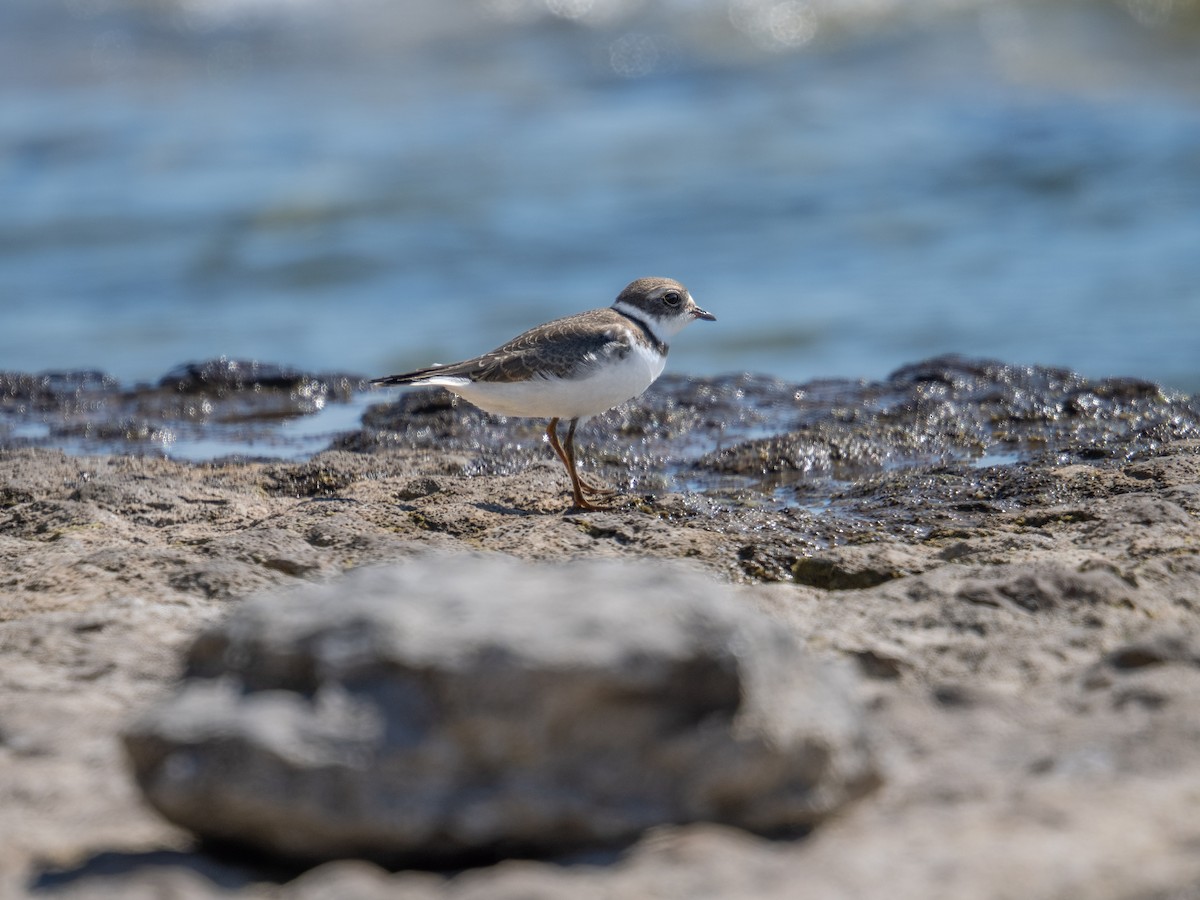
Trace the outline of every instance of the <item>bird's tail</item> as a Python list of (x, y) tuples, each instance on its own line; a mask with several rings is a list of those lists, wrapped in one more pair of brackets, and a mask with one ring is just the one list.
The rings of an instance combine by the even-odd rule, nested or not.
[(405, 373), (393, 375), (371, 380), (370, 384), (381, 386), (417, 384), (426, 379), (442, 373), (444, 366), (435, 365)]

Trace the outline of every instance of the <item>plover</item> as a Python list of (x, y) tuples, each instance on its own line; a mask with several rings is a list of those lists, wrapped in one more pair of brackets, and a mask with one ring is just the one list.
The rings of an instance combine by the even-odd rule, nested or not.
[[(612, 306), (571, 315), (536, 326), (486, 354), (457, 363), (437, 365), (372, 381), (378, 385), (440, 385), (485, 411), (503, 416), (549, 418), (547, 434), (551, 446), (567, 471), (576, 509), (598, 509), (586, 498), (612, 496), (616, 491), (595, 486), (578, 475), (573, 438), (580, 421), (605, 411), (642, 393), (663, 372), (669, 347), (668, 340), (695, 319), (715, 321), (715, 316), (697, 306), (685, 286), (672, 279), (650, 277), (635, 280), (621, 291)], [(570, 420), (564, 441), (559, 442), (559, 420)]]

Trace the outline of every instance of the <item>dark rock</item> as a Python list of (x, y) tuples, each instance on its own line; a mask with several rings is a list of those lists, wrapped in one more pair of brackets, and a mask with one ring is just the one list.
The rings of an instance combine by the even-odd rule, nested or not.
[(159, 386), (183, 393), (208, 393), (222, 395), (226, 393), (253, 390), (295, 391), (312, 390), (315, 385), (326, 386), (326, 381), (296, 369), (252, 360), (235, 360), (222, 358), (184, 364), (173, 369), (160, 379)]

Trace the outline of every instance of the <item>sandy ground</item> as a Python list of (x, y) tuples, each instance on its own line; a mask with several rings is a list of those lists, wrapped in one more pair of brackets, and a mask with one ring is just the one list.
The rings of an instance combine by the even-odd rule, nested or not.
[[(628, 495), (608, 511), (567, 514), (562, 470), (536, 444), (520, 466), (491, 470), (462, 448), (439, 454), (423, 446), (328, 452), (306, 462), (183, 463), (124, 455), (73, 457), (42, 448), (0, 452), (0, 896), (103, 896), (788, 897), (886, 897), (1200, 897), (1200, 626), (1200, 442), (1162, 440), (1121, 458), (1044, 455), (1014, 478), (1011, 465), (972, 470), (970, 483), (940, 467), (880, 474), (867, 484), (877, 515), (822, 517), (822, 511), (655, 490)], [(803, 840), (772, 841), (713, 826), (659, 829), (617, 858), (583, 866), (519, 860), (461, 873), (391, 873), (357, 862), (334, 863), (300, 875), (210, 858), (144, 804), (130, 777), (118, 736), (125, 722), (171, 690), (188, 640), (250, 594), (421, 553), (486, 550), (526, 559), (657, 557), (683, 560), (789, 623), (815, 652), (853, 664), (886, 767), (883, 788)], [(878, 511), (905, 498), (902, 524)]]

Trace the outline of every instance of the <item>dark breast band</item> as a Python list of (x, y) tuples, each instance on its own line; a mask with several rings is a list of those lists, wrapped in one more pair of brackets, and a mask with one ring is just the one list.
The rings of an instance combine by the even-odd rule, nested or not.
[(669, 347), (665, 342), (658, 339), (645, 320), (622, 310), (615, 310), (621, 315), (638, 327), (647, 344), (648, 344), (664, 357), (668, 355)]

